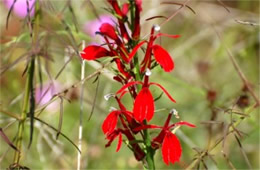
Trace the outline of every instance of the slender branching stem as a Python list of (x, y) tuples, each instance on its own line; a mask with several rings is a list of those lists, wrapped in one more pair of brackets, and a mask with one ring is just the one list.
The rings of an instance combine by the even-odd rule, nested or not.
[[(192, 161), (192, 163), (186, 168), (184, 169), (189, 170), (194, 169), (196, 165), (200, 162), (201, 158), (202, 158), (207, 155), (211, 153), (210, 152), (214, 150), (224, 139), (224, 137), (220, 139), (221, 140), (216, 141), (216, 143), (210, 147), (205, 151), (200, 154), (199, 158), (196, 159)], [(239, 119), (239, 120), (235, 122), (233, 126), (230, 127), (228, 132), (227, 135), (231, 134), (234, 130), (234, 128), (238, 126), (241, 122), (241, 121), (245, 119)], [(257, 104), (257, 103), (253, 105), (246, 110), (245, 114), (248, 115), (254, 110)]]
[(15, 114), (5, 110), (2, 110), (0, 107), (0, 112), (5, 114), (6, 115), (15, 119), (18, 120), (21, 118)]
[[(28, 68), (27, 78), (25, 86), (25, 89), (23, 101), (22, 110), (19, 121), (18, 128), (18, 135), (16, 139), (16, 148), (20, 151), (22, 150), (22, 142), (24, 131), (24, 126), (26, 119), (29, 105), (30, 99), (29, 101), (30, 96), (30, 92), (33, 87), (31, 82), (33, 82), (35, 65), (35, 58), (37, 54), (35, 54), (28, 65), (29, 69)], [(35, 12), (36, 10), (35, 17), (34, 28), (32, 36), (32, 48), (35, 48), (37, 43), (37, 39), (38, 39), (40, 15), (39, 16), (40, 7), (39, 0), (37, 0), (35, 3)], [(16, 151), (15, 150), (14, 159), (14, 165), (19, 165), (20, 158), (21, 156), (21, 152)]]
[[(29, 82), (33, 79), (34, 65), (34, 59), (28, 64), (30, 64), (29, 67), (28, 77), (27, 78), (25, 88), (25, 92), (23, 101), (24, 101), (23, 103), (21, 115), (19, 120), (18, 131), (18, 135), (16, 143), (16, 148), (21, 151), (22, 139), (23, 139), (24, 125), (27, 115), (27, 110), (29, 105), (29, 101), (30, 87), (31, 89), (30, 84)], [(14, 159), (14, 164), (19, 164), (20, 158), (20, 152), (16, 151), (15, 150)]]
[[(81, 152), (82, 149), (82, 141), (83, 125), (82, 126), (83, 118), (83, 105), (84, 89), (84, 80), (83, 82), (85, 75), (85, 60), (82, 60), (81, 71), (81, 84), (80, 101), (80, 107), (79, 124), (79, 128), (78, 143), (78, 147)], [(77, 170), (80, 170), (81, 168), (81, 154), (82, 153), (78, 152), (77, 163)], [(85, 47), (85, 43), (83, 40), (82, 46), (83, 50)]]

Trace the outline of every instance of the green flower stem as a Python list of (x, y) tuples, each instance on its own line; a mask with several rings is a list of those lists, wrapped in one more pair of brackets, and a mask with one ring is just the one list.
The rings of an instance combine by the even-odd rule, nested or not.
[[(141, 81), (142, 79), (140, 73), (139, 63), (138, 59), (138, 55), (136, 54), (133, 59), (135, 68), (134, 69), (135, 77), (137, 81)], [(131, 26), (131, 30), (133, 33), (134, 29), (134, 27), (135, 21), (134, 23), (135, 18), (134, 14), (134, 10), (136, 10), (134, 6), (135, 6), (135, 2), (131, 0), (129, 1), (130, 5), (130, 9), (131, 23), (130, 28)], [(138, 41), (133, 40), (131, 44), (132, 44), (132, 47), (135, 47), (138, 43)], [(141, 89), (141, 86), (138, 86), (138, 91), (142, 90)]]
[(3, 110), (0, 108), (0, 112), (4, 114), (17, 120), (18, 120), (21, 118), (18, 116), (14, 113), (13, 113)]
[[(150, 134), (149, 134), (147, 129), (145, 129), (144, 132), (145, 143), (146, 149), (146, 155), (147, 167), (144, 166), (145, 169), (153, 170), (155, 169), (154, 158), (154, 153), (155, 153), (151, 145), (151, 141)], [(146, 121), (145, 124), (147, 124)]]
[[(144, 142), (146, 151), (146, 155), (145, 160), (146, 158), (146, 164), (143, 165), (144, 169), (154, 170), (155, 168), (154, 159), (154, 155), (155, 151), (154, 150), (151, 146), (151, 140), (150, 135), (147, 129), (145, 129), (144, 131), (143, 129), (144, 135)], [(142, 81), (142, 77), (140, 71), (139, 63), (138, 59), (138, 55), (136, 54), (133, 59), (134, 68), (135, 80), (138, 81)], [(135, 19), (134, 10), (136, 10), (134, 6), (134, 1), (129, 0), (130, 4), (130, 8), (131, 24), (130, 26), (133, 33), (134, 30), (134, 21)], [(138, 39), (137, 41), (133, 40), (131, 44), (133, 46), (131, 47), (135, 47), (138, 43)], [(137, 92), (139, 92), (140, 91), (142, 87), (141, 85), (137, 85)], [(147, 124), (147, 122), (144, 123)]]
[[(135, 79), (137, 81), (142, 81), (142, 79), (140, 71), (139, 62), (137, 53), (136, 53), (133, 58), (134, 69)], [(132, 47), (135, 47), (138, 43), (138, 41), (132, 41)], [(141, 89), (141, 85), (137, 85), (137, 91), (139, 92)]]
[(134, 11), (134, 1), (133, 0), (129, 0), (130, 6), (130, 10), (131, 24), (130, 26), (132, 33), (134, 29), (134, 18), (135, 20)]
[[(140, 74), (140, 70), (138, 58), (137, 54), (136, 54), (133, 59), (134, 59), (134, 63), (135, 69), (134, 67), (135, 71), (134, 69), (135, 77), (136, 81), (142, 81), (141, 75)], [(137, 91), (139, 92), (141, 89), (141, 85), (137, 85)]]
[[(16, 143), (16, 147), (21, 151), (21, 147), (23, 136), (24, 129), (24, 125), (27, 115), (27, 111), (29, 104), (29, 97), (31, 86), (30, 87), (30, 82), (32, 81), (34, 73), (34, 59), (32, 59), (30, 63), (29, 68), (28, 76), (26, 82), (25, 88), (25, 92), (24, 96), (21, 116), (19, 121), (18, 130), (18, 135)], [(16, 151), (15, 150), (14, 159), (14, 164), (19, 164), (20, 158), (20, 152)]]
[[(22, 143), (24, 131), (24, 126), (27, 115), (29, 104), (30, 91), (32, 87), (32, 83), (30, 82), (33, 82), (35, 66), (35, 59), (36, 55), (35, 54), (29, 64), (28, 73), (26, 82), (25, 86), (25, 90), (24, 94), (22, 110), (21, 115), (19, 120), (18, 129), (18, 135), (16, 141), (16, 147), (20, 152), (22, 149)], [(40, 7), (39, 0), (37, 0), (35, 3), (35, 21), (32, 40), (32, 46), (34, 47), (37, 41), (39, 29), (39, 25), (40, 17), (39, 13), (40, 11)], [(14, 158), (14, 164), (15, 166), (19, 166), (19, 163), (21, 155), (20, 156), (21, 153), (17, 151), (15, 151)]]

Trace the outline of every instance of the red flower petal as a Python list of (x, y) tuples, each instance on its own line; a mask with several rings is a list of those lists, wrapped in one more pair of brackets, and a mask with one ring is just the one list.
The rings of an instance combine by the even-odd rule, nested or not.
[(150, 121), (152, 118), (154, 114), (154, 102), (153, 97), (151, 93), (147, 87), (144, 87), (139, 93), (136, 98), (134, 103), (133, 114), (135, 119), (140, 122), (144, 122), (142, 121), (145, 120)]
[(136, 0), (135, 2), (140, 13), (142, 10), (142, 0)]
[(114, 76), (113, 79), (121, 83), (122, 85), (124, 81), (124, 78), (120, 75), (116, 75), (118, 76)]
[(161, 66), (164, 70), (164, 71), (169, 72), (173, 70), (174, 68), (174, 63), (171, 57), (167, 51), (160, 46), (159, 45), (155, 45), (151, 48), (153, 49), (154, 56), (156, 60)]
[(155, 85), (161, 88), (163, 91), (172, 102), (176, 103), (176, 102), (167, 91), (164, 87), (157, 83), (152, 82), (148, 84), (150, 84)]
[(108, 0), (108, 1), (114, 9), (117, 14), (122, 17), (123, 16), (122, 11), (121, 11), (119, 6), (116, 0)]
[(81, 57), (84, 59), (89, 60), (93, 60), (103, 57), (109, 56), (113, 56), (108, 50), (100, 46), (94, 45), (89, 45), (91, 46), (87, 46), (83, 51), (82, 53), (81, 51)]
[(107, 134), (106, 139), (108, 139), (109, 140), (107, 144), (106, 143), (105, 147), (109, 147), (115, 139), (119, 134), (120, 132), (121, 134), (121, 129), (116, 129), (118, 130), (115, 130), (109, 134)]
[(141, 29), (140, 24), (140, 13), (142, 10), (142, 0), (136, 0), (135, 3), (135, 18), (134, 25), (134, 29), (132, 33), (132, 35), (133, 39), (138, 40), (140, 36)]
[(118, 111), (113, 111), (110, 113), (109, 114), (104, 121), (102, 125), (102, 129), (104, 134), (108, 134), (112, 132), (113, 132), (116, 127), (118, 118)]
[(124, 95), (130, 91), (124, 90), (126, 91), (123, 91), (119, 97), (120, 101)]
[(160, 144), (161, 145), (166, 134), (168, 129), (170, 128), (168, 127), (172, 116), (172, 114), (169, 114), (165, 122), (162, 130), (159, 134), (159, 135), (154, 138), (152, 142), (152, 147), (155, 149), (159, 148)]
[(168, 132), (165, 137), (162, 146), (162, 156), (164, 161), (168, 166), (170, 161), (172, 163), (174, 164), (177, 161), (179, 161), (181, 154), (182, 151), (180, 143), (176, 136), (170, 132)]
[(126, 62), (130, 62), (128, 60), (128, 56), (129, 56), (127, 51), (126, 48), (125, 48), (123, 43), (119, 42), (118, 43), (119, 46), (118, 47), (119, 52), (120, 56), (119, 54), (120, 58), (121, 58)]
[(174, 124), (177, 125), (185, 125), (193, 128), (196, 127), (194, 124), (189, 123), (189, 122), (182, 121)]
[(185, 121), (182, 121), (175, 123), (168, 127), (171, 128), (178, 125), (185, 125), (193, 128), (197, 127), (195, 125)]
[(117, 39), (118, 41), (118, 37), (113, 26), (111, 24), (107, 23), (103, 23), (99, 29), (102, 34), (109, 37), (110, 38), (116, 41)]
[(144, 84), (142, 82), (138, 81), (133, 81), (131, 82), (130, 82), (125, 85), (119, 89), (116, 93), (116, 94), (120, 94), (121, 93), (127, 88), (136, 84)]
[(118, 71), (124, 75), (126, 77), (124, 78), (128, 78), (132, 76), (126, 71), (125, 70), (125, 65), (121, 62), (119, 58), (116, 58), (115, 61), (117, 65)]
[(179, 35), (173, 35), (161, 33), (159, 33), (156, 35), (156, 39), (157, 38), (161, 36), (165, 36), (171, 38), (179, 38), (181, 36)]
[(142, 41), (134, 47), (132, 51), (129, 55), (128, 62), (130, 62), (136, 53), (139, 48), (145, 43), (146, 43), (146, 41)]
[(118, 145), (117, 146), (116, 152), (118, 152), (120, 150), (122, 143), (122, 135), (123, 134), (119, 133)]
[(129, 10), (129, 4), (128, 3), (124, 3), (122, 7), (122, 14), (124, 18), (127, 14)]

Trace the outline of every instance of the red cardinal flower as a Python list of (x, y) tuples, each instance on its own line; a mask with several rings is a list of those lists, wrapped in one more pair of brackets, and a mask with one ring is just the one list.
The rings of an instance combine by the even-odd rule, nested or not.
[(120, 149), (122, 144), (122, 135), (125, 135), (126, 137), (129, 141), (135, 156), (136, 160), (140, 161), (141, 160), (145, 157), (145, 153), (143, 151), (137, 143), (133, 142), (133, 141), (137, 140), (135, 138), (128, 129), (122, 130), (124, 129), (116, 129), (111, 133), (105, 138), (109, 140), (107, 144), (106, 143), (106, 147), (109, 147), (115, 139), (116, 137), (120, 137), (119, 138), (116, 151), (117, 153)]
[[(161, 46), (156, 44), (154, 46), (154, 41), (159, 37), (164, 36), (172, 38), (177, 38), (181, 36), (177, 35), (171, 35), (160, 33), (159, 33), (155, 35), (154, 32), (155, 27), (160, 27), (158, 26), (154, 26), (151, 31), (150, 39), (149, 39), (146, 51), (145, 56), (143, 60), (142, 65), (141, 72), (143, 72), (148, 68), (150, 68), (152, 60), (151, 59), (152, 54), (154, 55), (155, 59), (161, 66), (164, 70), (165, 72), (169, 72), (173, 70), (174, 68), (174, 62), (171, 57), (169, 53), (162, 47)], [(146, 41), (141, 41), (140, 43), (136, 45), (132, 51), (129, 56), (129, 61), (131, 61), (131, 60), (136, 53), (137, 51)]]
[(160, 84), (152, 82), (147, 84), (139, 81), (132, 81), (123, 86), (122, 88), (118, 90), (116, 94), (119, 94), (126, 90), (127, 88), (136, 84), (142, 84), (143, 86), (142, 90), (140, 91), (135, 100), (134, 104), (133, 113), (134, 119), (141, 123), (145, 120), (150, 121), (152, 118), (154, 114), (154, 102), (153, 97), (149, 89), (150, 84), (151, 85), (155, 85), (162, 89), (163, 91), (170, 100), (175, 103), (176, 102), (166, 90), (166, 89), (161, 86)]
[(98, 59), (102, 57), (113, 56), (113, 54), (106, 49), (100, 46), (94, 45), (89, 45), (91, 46), (88, 46), (83, 50), (84, 51), (80, 53), (82, 58), (88, 60), (94, 60)]
[(170, 161), (173, 164), (180, 159), (182, 151), (180, 143), (176, 135), (171, 132), (171, 128), (182, 125), (185, 125), (191, 127), (196, 127), (193, 124), (186, 122), (183, 121), (169, 125), (173, 112), (171, 112), (168, 116), (168, 117), (163, 127), (162, 127), (155, 125), (143, 125), (139, 127), (134, 129), (134, 131), (140, 131), (146, 129), (162, 129), (160, 133), (152, 140), (152, 146), (154, 149), (158, 149), (161, 145), (162, 147), (162, 156), (164, 161), (168, 166)]
[[(129, 60), (128, 57), (128, 53), (123, 42), (122, 44), (122, 41), (121, 41), (116, 33), (115, 29), (111, 24), (107, 23), (103, 23), (100, 28), (100, 31), (101, 33), (104, 37), (111, 51), (112, 51), (119, 56), (126, 62), (130, 61)], [(108, 44), (110, 44), (107, 38), (108, 37), (113, 40), (114, 40), (116, 45), (117, 45), (117, 49), (118, 53)]]
[(126, 17), (127, 14), (129, 10), (129, 4), (128, 3), (124, 3), (122, 6), (122, 17)]
[[(111, 24), (107, 23), (103, 23), (100, 28), (100, 32), (104, 37), (110, 50), (110, 51), (100, 46), (95, 45), (91, 45), (87, 47), (81, 52), (81, 56), (83, 59), (90, 60), (95, 60), (102, 57), (111, 56), (118, 56), (124, 61), (128, 63), (129, 61), (128, 56), (129, 56), (127, 51), (124, 45), (118, 37), (116, 33), (115, 29)], [(117, 58), (113, 61), (115, 61), (117, 65), (120, 72), (124, 75), (126, 79), (128, 79), (132, 76), (130, 74), (125, 71), (125, 66), (119, 58)], [(116, 49), (110, 45), (110, 42), (108, 41), (108, 37), (116, 42), (113, 43), (117, 45)]]
[[(175, 133), (179, 126), (184, 125), (194, 127), (194, 125), (183, 121), (176, 123), (170, 125), (170, 120), (174, 112), (170, 112), (163, 126), (153, 125), (147, 123), (153, 119), (155, 108), (154, 98), (150, 90), (150, 86), (154, 85), (160, 88), (171, 101), (175, 103), (175, 101), (165, 88), (159, 84), (154, 82), (149, 82), (149, 77), (151, 73), (150, 69), (158, 63), (165, 72), (171, 72), (174, 68), (174, 61), (168, 52), (161, 46), (155, 42), (158, 37), (164, 36), (177, 39), (180, 35), (172, 35), (164, 34), (159, 32), (160, 28), (158, 25), (152, 27), (149, 40), (140, 41), (140, 34), (141, 30), (140, 21), (140, 14), (142, 10), (142, 0), (133, 0), (120, 6), (117, 0), (106, 0), (113, 7), (109, 11), (118, 19), (115, 25), (104, 22), (99, 29), (99, 34), (103, 37), (106, 47), (95, 45), (89, 45), (80, 53), (82, 58), (86, 60), (96, 60), (103, 57), (110, 57), (110, 62), (116, 66), (117, 70), (113, 69), (115, 73), (114, 79), (123, 85), (116, 93), (105, 96), (105, 99), (112, 97), (117, 101), (118, 107), (109, 113), (103, 122), (102, 126), (102, 130), (107, 141), (106, 147), (110, 146), (112, 142), (118, 139), (116, 153), (120, 150), (124, 139), (138, 161), (141, 161), (146, 164), (148, 169), (154, 169), (153, 157), (157, 149), (161, 148), (163, 161), (168, 165), (174, 163), (180, 159), (182, 152), (181, 145)], [(129, 92), (134, 101), (132, 111), (128, 111), (121, 101), (122, 97)], [(135, 57), (138, 50), (146, 42), (147, 46), (143, 60), (141, 63)], [(159, 133), (151, 138), (154, 134), (149, 131), (154, 129), (159, 129)], [(141, 87), (141, 89), (136, 87), (137, 83)], [(130, 9), (132, 14), (127, 16)], [(132, 27), (127, 30), (127, 26)], [(130, 34), (129, 30), (133, 31)]]
[(107, 36), (112, 39), (116, 41), (118, 40), (118, 37), (113, 26), (111, 24), (107, 23), (103, 23), (100, 28), (99, 27), (100, 33), (101, 33), (106, 36)]
[(162, 128), (162, 130), (157, 137), (154, 138), (152, 143), (152, 147), (156, 149), (157, 148), (159, 148), (160, 144), (162, 144), (163, 141), (165, 136), (167, 133), (171, 133), (170, 129), (177, 126), (184, 125), (191, 127), (195, 127), (196, 126), (192, 124), (187, 122), (182, 121), (180, 122), (175, 123), (171, 125), (169, 125), (173, 112), (172, 110), (170, 114), (169, 114), (167, 119), (163, 127), (153, 126), (155, 125), (150, 125), (149, 128)]
[(117, 19), (118, 17), (119, 28), (124, 41), (127, 42), (128, 42), (130, 38), (128, 34), (127, 30), (124, 23), (126, 21), (124, 21), (126, 17), (127, 13), (129, 10), (129, 4), (125, 3), (122, 8), (122, 11), (120, 8), (118, 4), (117, 0), (108, 0), (109, 4), (110, 3), (114, 10), (116, 14)]
[(129, 126), (133, 128), (140, 126), (141, 125), (136, 122), (135, 122), (132, 115), (134, 115), (131, 112), (122, 110), (117, 110), (110, 112), (104, 121), (102, 125), (103, 134), (108, 135), (113, 132), (116, 128), (118, 121), (119, 117), (121, 121), (125, 126), (126, 124), (124, 120), (123, 123), (120, 116), (124, 116)]
[[(118, 56), (115, 50), (111, 49), (111, 51), (109, 51), (105, 48), (100, 46), (94, 45), (89, 45), (80, 53), (81, 57), (86, 60), (96, 60), (103, 57), (107, 57)], [(120, 72), (127, 78), (129, 78), (132, 76), (127, 72), (125, 70), (125, 66), (124, 66), (119, 58), (115, 58), (114, 60), (116, 63)], [(128, 60), (125, 55), (123, 56), (121, 56), (124, 61), (128, 62)], [(125, 50), (124, 48), (123, 50)]]
[(104, 121), (102, 125), (102, 129), (104, 134), (106, 135), (111, 133), (112, 132), (113, 132), (116, 127), (118, 119), (118, 115), (120, 114), (120, 111), (119, 111), (115, 110), (117, 111), (113, 111), (110, 113), (108, 115)]
[(121, 10), (118, 4), (117, 0), (108, 0), (108, 1), (111, 5), (115, 11), (115, 13), (119, 16), (117, 17), (121, 17), (120, 19), (124, 18), (125, 16), (126, 18), (126, 15), (129, 9), (129, 5), (130, 4), (126, 3), (122, 5), (122, 9)]
[[(133, 118), (132, 113), (127, 111), (125, 107), (117, 96), (114, 96), (116, 99), (120, 108), (120, 110), (115, 110), (109, 113), (102, 125), (102, 129), (104, 134), (106, 135), (106, 140), (107, 138), (108, 142), (105, 147), (109, 147), (114, 140), (118, 137), (118, 142), (116, 151), (117, 153), (120, 149), (122, 144), (122, 135), (125, 135), (130, 142), (130, 146), (131, 146), (135, 156), (138, 161), (143, 159), (145, 155), (143, 151), (140, 147), (138, 143), (131, 142), (136, 140), (134, 136), (133, 135), (131, 130), (141, 125), (136, 122), (135, 122)], [(117, 128), (117, 125), (119, 119), (120, 121), (123, 126), (123, 128)]]
[(163, 141), (162, 148), (162, 154), (164, 162), (165, 162), (168, 166), (170, 161), (173, 165), (176, 161), (179, 161), (179, 159), (181, 156), (182, 151), (181, 146), (179, 141), (175, 135), (171, 133), (166, 133), (166, 135)]
[(190, 127), (194, 127), (196, 126), (187, 122), (179, 122), (168, 126), (169, 122), (168, 120), (170, 120), (172, 114), (170, 113), (166, 122), (162, 130), (159, 135), (155, 138), (153, 139), (152, 146), (156, 148), (158, 148), (158, 145), (162, 144), (162, 156), (164, 161), (168, 166), (170, 161), (173, 164), (180, 159), (182, 151), (180, 143), (178, 139), (170, 130), (171, 128), (176, 126), (179, 125), (185, 125)]
[(105, 146), (105, 147), (109, 147), (113, 141), (114, 141), (117, 136), (119, 137), (116, 151), (117, 153), (120, 149), (122, 144), (122, 134), (121, 130), (122, 131), (123, 130), (119, 129), (113, 131), (107, 135), (106, 139), (110, 140), (109, 141)]
[(154, 102), (153, 97), (150, 91), (147, 87), (144, 87), (139, 93), (136, 98), (134, 103), (133, 114), (134, 117), (137, 121), (142, 122), (145, 120), (150, 121), (152, 118), (154, 114)]

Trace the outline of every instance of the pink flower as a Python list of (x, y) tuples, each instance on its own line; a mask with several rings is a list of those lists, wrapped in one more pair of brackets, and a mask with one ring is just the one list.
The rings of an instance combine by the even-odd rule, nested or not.
[[(34, 14), (34, 6), (35, 0), (28, 0), (29, 4), (29, 6), (27, 6), (27, 0), (16, 0), (15, 4), (14, 5), (13, 10), (12, 12), (17, 16), (21, 18), (25, 18), (28, 14), (27, 9), (31, 10), (30, 11), (30, 16), (33, 16)], [(9, 11), (12, 6), (15, 0), (4, 0), (4, 3), (5, 5), (8, 9)]]
[[(37, 86), (35, 92), (35, 96), (36, 104), (42, 106), (46, 104), (51, 100), (54, 95), (58, 93), (58, 91), (60, 88), (60, 84), (56, 82), (52, 83), (49, 83), (43, 84), (42, 88), (39, 86)], [(52, 109), (59, 108), (58, 103), (60, 102), (56, 102), (56, 101), (48, 105), (47, 109), (54, 110)]]
[(92, 21), (88, 22), (84, 24), (84, 29), (83, 27), (84, 32), (85, 32), (91, 36), (94, 37), (96, 32), (100, 30), (99, 29), (103, 23), (108, 23), (114, 26), (115, 26), (115, 21), (114, 23), (113, 17), (112, 17), (108, 15), (102, 15), (98, 18), (100, 19), (96, 19)]

